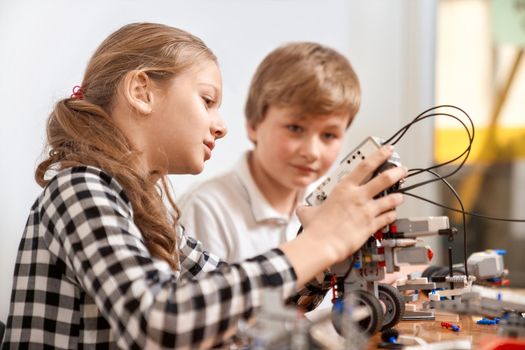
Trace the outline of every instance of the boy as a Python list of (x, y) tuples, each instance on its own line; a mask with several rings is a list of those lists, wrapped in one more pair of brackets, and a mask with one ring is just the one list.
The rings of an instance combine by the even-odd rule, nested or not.
[(201, 241), (206, 248), (228, 262), (237, 262), (263, 252), (295, 237), (300, 224), (294, 211), (308, 193), (307, 187), (322, 176), (330, 167), (339, 153), (345, 132), (358, 111), (361, 93), (358, 79), (351, 65), (346, 58), (334, 50), (316, 43), (299, 42), (282, 46), (270, 53), (260, 64), (252, 80), (245, 108), (247, 135), (254, 145), (254, 149), (247, 152), (230, 172), (199, 184), (188, 191), (179, 201), (182, 214), (180, 221), (187, 231)]

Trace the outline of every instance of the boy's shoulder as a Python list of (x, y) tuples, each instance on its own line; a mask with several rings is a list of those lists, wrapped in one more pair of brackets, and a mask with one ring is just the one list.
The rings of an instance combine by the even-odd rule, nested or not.
[(206, 180), (200, 181), (193, 184), (186, 190), (182, 194), (176, 201), (181, 208), (196, 205), (215, 205), (220, 202), (223, 207), (229, 207), (243, 205), (250, 198), (247, 187), (253, 187), (251, 176), (248, 169), (248, 165), (247, 161), (248, 153), (244, 153), (239, 159), (235, 165), (227, 171), (223, 173)]
[(227, 172), (216, 176), (209, 179), (197, 182), (193, 184), (185, 191), (183, 193), (178, 201), (183, 204), (191, 199), (200, 199), (212, 197), (221, 197), (232, 189), (235, 179), (234, 171), (231, 170)]

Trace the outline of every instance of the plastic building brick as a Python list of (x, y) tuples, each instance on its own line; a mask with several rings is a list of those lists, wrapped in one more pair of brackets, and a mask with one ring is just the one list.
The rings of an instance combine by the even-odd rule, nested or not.
[(459, 332), (461, 328), (459, 327), (461, 326), (452, 323), (446, 322), (441, 322), (441, 327), (449, 329), (456, 332)]

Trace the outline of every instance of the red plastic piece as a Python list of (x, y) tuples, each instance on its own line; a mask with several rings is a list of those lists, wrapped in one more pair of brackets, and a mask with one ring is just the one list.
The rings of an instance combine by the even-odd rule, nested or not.
[(446, 322), (441, 322), (441, 327), (449, 329), (453, 331), (458, 332), (461, 330), (461, 327), (458, 325), (452, 323)]
[(427, 248), (427, 256), (429, 260), (430, 261), (431, 261), (434, 255), (434, 254), (431, 248)]
[(331, 302), (334, 303), (337, 297), (337, 291), (338, 293), (336, 279), (334, 274), (332, 274), (331, 277), (332, 296), (332, 298)]
[(481, 345), (480, 350), (521, 350), (525, 349), (525, 341), (523, 338), (497, 337), (487, 341), (484, 341)]

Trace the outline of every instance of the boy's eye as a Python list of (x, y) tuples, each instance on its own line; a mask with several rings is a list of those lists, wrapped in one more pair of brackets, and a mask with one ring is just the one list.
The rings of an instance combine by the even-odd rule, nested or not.
[(323, 138), (328, 139), (334, 139), (338, 138), (338, 135), (337, 135), (333, 133), (324, 133), (323, 136)]
[(286, 126), (288, 130), (294, 133), (298, 133), (302, 131), (304, 129), (301, 126), (293, 124)]

